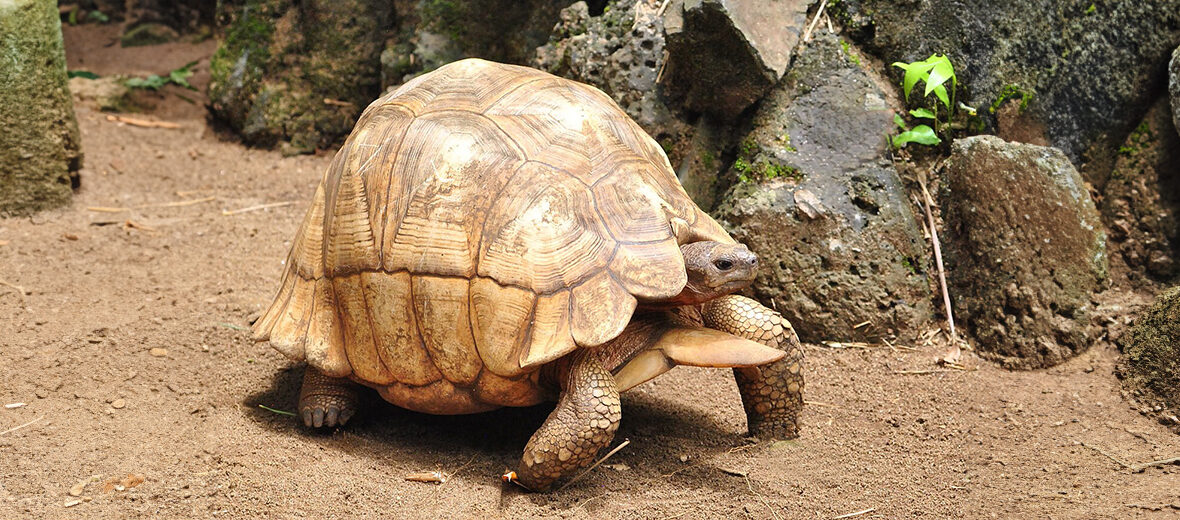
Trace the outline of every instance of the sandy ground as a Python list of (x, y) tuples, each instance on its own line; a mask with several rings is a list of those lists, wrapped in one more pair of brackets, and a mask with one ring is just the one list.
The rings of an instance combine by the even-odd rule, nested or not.
[[(308, 432), (291, 417), (258, 407), (292, 410), (302, 368), (249, 337), (246, 328), (273, 296), (289, 242), (329, 156), (287, 158), (220, 140), (207, 128), (201, 106), (184, 102), (177, 94), (202, 102), (200, 94), (168, 87), (148, 117), (179, 122), (181, 129), (138, 128), (111, 121), (91, 107), (77, 107), (86, 158), (82, 188), (71, 207), (30, 218), (0, 220), (0, 404), (27, 403), (0, 409), (0, 518), (354, 518), (393, 515), (406, 518), (829, 518), (866, 511), (854, 518), (1173, 518), (1180, 517), (1180, 466), (1151, 467), (1138, 474), (1119, 465), (1180, 456), (1180, 439), (1123, 399), (1113, 371), (1118, 353), (1105, 344), (1055, 369), (1009, 373), (967, 355), (968, 372), (936, 367), (937, 347), (848, 349), (809, 346), (803, 437), (789, 442), (747, 440), (737, 388), (726, 371), (679, 368), (624, 395), (624, 418), (615, 443), (630, 439), (630, 445), (566, 490), (540, 496), (502, 485), (497, 475), (515, 464), (526, 441), (550, 409), (544, 406), (454, 417), (435, 417), (400, 410), (373, 397), (349, 427), (327, 433)], [(113, 33), (102, 28), (66, 28), (71, 67), (99, 72), (161, 73), (202, 57), (194, 84), (205, 85), (211, 42), (126, 50), (106, 45)], [(409, 473), (438, 470), (450, 476), (443, 485), (404, 481)], [(277, 203), (287, 205), (226, 215), (222, 211)], [(132, 208), (114, 214), (90, 207)]]

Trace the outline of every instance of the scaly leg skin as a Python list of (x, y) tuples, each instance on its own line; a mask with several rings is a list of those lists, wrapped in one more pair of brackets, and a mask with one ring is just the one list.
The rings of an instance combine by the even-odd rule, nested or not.
[(575, 354), (562, 381), (562, 393), (556, 408), (527, 443), (517, 474), (519, 483), (530, 490), (545, 491), (556, 481), (591, 463), (600, 449), (607, 446), (613, 438), (621, 417), (621, 405), (618, 391), (612, 374), (604, 368), (593, 352), (584, 350)]
[(349, 379), (328, 377), (309, 365), (305, 371), (299, 402), (299, 411), (304, 423), (308, 427), (333, 427), (345, 424), (355, 413), (359, 397), (358, 390), (359, 385)]
[(793, 439), (799, 436), (799, 415), (802, 410), (804, 384), (802, 371), (803, 349), (790, 323), (778, 313), (749, 298), (736, 295), (728, 295), (703, 304), (702, 315), (706, 326), (742, 337), (787, 352), (784, 358), (768, 365), (733, 369), (747, 416), (750, 433), (756, 436), (783, 439)]

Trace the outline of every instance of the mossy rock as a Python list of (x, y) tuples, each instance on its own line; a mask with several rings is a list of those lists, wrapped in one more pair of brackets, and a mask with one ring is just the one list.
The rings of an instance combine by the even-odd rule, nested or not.
[(0, 139), (0, 215), (20, 215), (69, 203), (82, 159), (77, 125), (71, 96), (67, 86), (67, 74), (59, 15), (55, 3), (38, 0), (0, 0), (0, 49), (5, 50), (0, 69)]
[(1125, 358), (1122, 372), (1127, 382), (1134, 387), (1147, 389), (1160, 397), (1172, 408), (1180, 408), (1180, 287), (1174, 287), (1158, 296), (1153, 305), (1138, 319), (1128, 335), (1120, 341)]

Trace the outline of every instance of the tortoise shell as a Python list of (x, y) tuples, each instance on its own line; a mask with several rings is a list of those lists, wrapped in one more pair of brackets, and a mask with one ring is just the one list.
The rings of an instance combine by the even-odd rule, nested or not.
[(678, 181), (662, 148), (599, 89), (528, 68), (467, 58), (422, 75), (369, 105), (324, 175), (290, 250), (279, 293), (255, 326), (256, 335), (292, 359), (305, 360), (328, 376), (349, 377), (382, 391), (387, 400), (421, 411), (455, 414), (498, 405), (532, 405), (540, 398), (518, 381), (579, 347), (594, 347), (615, 338), (629, 322), (638, 300), (657, 301), (677, 296), (687, 281), (679, 245), (704, 239), (732, 243), (727, 233), (692, 202)]

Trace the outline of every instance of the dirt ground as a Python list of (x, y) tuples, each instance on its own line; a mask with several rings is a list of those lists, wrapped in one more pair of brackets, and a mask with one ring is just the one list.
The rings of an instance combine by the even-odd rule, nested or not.
[[(615, 442), (632, 441), (605, 464), (562, 492), (533, 495), (499, 483), (500, 472), (515, 465), (526, 441), (550, 410), (544, 406), (451, 418), (404, 412), (373, 397), (348, 427), (324, 434), (306, 430), (291, 417), (260, 408), (292, 410), (302, 369), (264, 344), (253, 343), (246, 328), (275, 292), (286, 250), (330, 155), (289, 157), (220, 140), (206, 125), (201, 94), (168, 86), (152, 112), (135, 116), (178, 122), (180, 129), (142, 128), (114, 122), (90, 106), (77, 107), (86, 156), (81, 189), (71, 207), (30, 218), (0, 220), (0, 402), (27, 405), (0, 408), (0, 518), (353, 518), (387, 516), (403, 518), (834, 518), (860, 512), (855, 518), (1180, 518), (1180, 466), (1151, 467), (1138, 474), (1119, 465), (1180, 456), (1180, 438), (1124, 400), (1113, 372), (1119, 353), (1105, 343), (1055, 369), (1010, 373), (966, 354), (967, 372), (936, 367), (937, 347), (842, 349), (808, 346), (805, 422), (800, 440), (783, 442), (748, 440), (735, 383), (727, 371), (679, 368), (624, 395), (623, 421)], [(110, 28), (66, 28), (70, 67), (101, 73), (162, 73), (200, 57), (194, 85), (204, 87), (213, 42), (120, 49)], [(450, 476), (443, 485), (404, 481), (409, 473), (437, 470)], [(121, 212), (94, 211), (93, 207), (132, 208)], [(275, 207), (224, 214), (268, 203)]]

